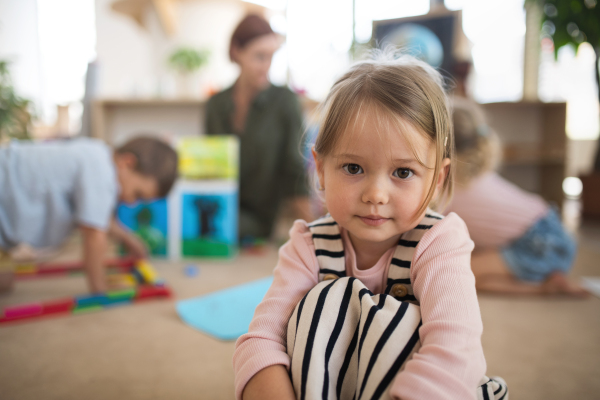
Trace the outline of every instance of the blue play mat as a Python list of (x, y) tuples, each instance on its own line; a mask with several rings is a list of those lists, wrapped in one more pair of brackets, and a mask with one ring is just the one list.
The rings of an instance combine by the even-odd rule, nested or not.
[(240, 285), (199, 297), (177, 302), (176, 306), (178, 314), (184, 322), (201, 331), (222, 340), (234, 340), (243, 334), (248, 332), (249, 325), (254, 314), (255, 309), (262, 300), (273, 280), (273, 276), (266, 278)]

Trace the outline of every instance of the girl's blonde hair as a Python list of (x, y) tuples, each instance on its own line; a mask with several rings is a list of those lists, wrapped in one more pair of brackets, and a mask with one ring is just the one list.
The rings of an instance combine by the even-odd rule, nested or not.
[[(335, 83), (321, 107), (322, 120), (314, 148), (319, 157), (325, 157), (332, 153), (344, 131), (346, 131), (352, 120), (356, 121), (361, 111), (371, 106), (387, 114), (387, 120), (394, 124), (401, 133), (407, 122), (436, 145), (436, 157), (433, 180), (418, 214), (422, 213), (432, 202), (444, 158), (448, 158), (452, 161), (454, 149), (454, 139), (448, 100), (444, 90), (442, 76), (427, 64), (411, 56), (403, 55), (396, 57), (398, 53), (385, 50), (373, 52), (372, 59), (357, 63)], [(443, 198), (445, 202), (450, 200), (453, 192), (453, 162), (437, 198)], [(431, 170), (419, 157), (409, 137), (406, 137), (418, 163)], [(376, 113), (380, 121), (380, 113)]]
[(455, 135), (456, 151), (456, 181), (461, 186), (466, 186), (475, 178), (486, 172), (497, 168), (502, 157), (501, 143), (497, 134), (487, 125), (484, 112), (476, 103), (467, 99), (457, 97), (452, 99), (453, 107), (453, 122)]

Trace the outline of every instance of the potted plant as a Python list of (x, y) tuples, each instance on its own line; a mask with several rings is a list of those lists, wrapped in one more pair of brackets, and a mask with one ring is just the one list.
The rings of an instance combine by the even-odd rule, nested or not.
[(199, 86), (194, 84), (193, 79), (194, 76), (197, 71), (208, 62), (209, 56), (209, 51), (204, 49), (203, 50), (199, 50), (189, 47), (182, 47), (175, 50), (170, 56), (168, 60), (169, 64), (176, 72), (178, 77), (177, 82), (179, 96), (189, 97), (194, 95), (194, 93), (199, 93)]
[(0, 142), (8, 140), (11, 138), (24, 139), (30, 139), (32, 117), (30, 111), (31, 101), (17, 95), (12, 84), (12, 80), (8, 68), (9, 62), (5, 60), (0, 60)]

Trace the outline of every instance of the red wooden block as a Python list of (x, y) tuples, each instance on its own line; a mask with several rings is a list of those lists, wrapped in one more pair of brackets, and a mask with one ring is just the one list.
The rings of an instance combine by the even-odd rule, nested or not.
[(75, 302), (74, 298), (66, 298), (66, 299), (50, 301), (50, 302), (43, 303), (43, 314), (49, 314), (65, 312), (69, 312), (74, 308)]
[(42, 304), (38, 303), (32, 303), (30, 304), (26, 304), (9, 307), (4, 309), (4, 315), (7, 319), (11, 319), (29, 317), (38, 315), (42, 315), (43, 308)]
[(169, 289), (164, 286), (142, 286), (137, 289), (135, 300), (144, 299), (155, 297), (170, 297), (171, 293)]

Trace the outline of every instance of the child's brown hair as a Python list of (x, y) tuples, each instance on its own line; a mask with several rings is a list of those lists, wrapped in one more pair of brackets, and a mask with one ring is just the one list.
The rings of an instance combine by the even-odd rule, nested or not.
[(457, 96), (453, 101), (453, 119), (456, 148), (456, 182), (462, 186), (468, 185), (473, 179), (488, 171), (496, 169), (500, 162), (502, 156), (501, 143), (496, 133), (487, 125), (484, 112), (475, 102)]
[[(427, 64), (405, 54), (395, 59), (396, 54), (386, 51), (374, 53), (374, 59), (360, 62), (356, 64), (334, 84), (322, 107), (323, 119), (315, 145), (315, 151), (319, 157), (330, 155), (342, 134), (351, 122), (357, 118), (361, 109), (372, 106), (386, 114), (401, 132), (404, 124), (409, 123), (430, 140), (436, 146), (436, 159), (434, 169), (434, 178), (423, 203), (417, 213), (423, 212), (433, 200), (438, 177), (444, 158), (449, 158), (452, 162), (454, 143), (451, 117), (441, 75)], [(442, 191), (437, 196), (449, 202), (453, 189), (453, 162), (444, 181)], [(420, 160), (413, 147), (413, 152), (418, 162), (428, 169), (433, 169)]]
[(178, 165), (178, 157), (176, 151), (168, 144), (156, 138), (145, 136), (140, 136), (129, 141), (115, 150), (116, 154), (122, 154), (129, 153), (135, 156), (137, 160), (135, 170), (143, 175), (156, 179), (158, 190), (158, 197), (165, 197), (171, 189), (177, 177)]

